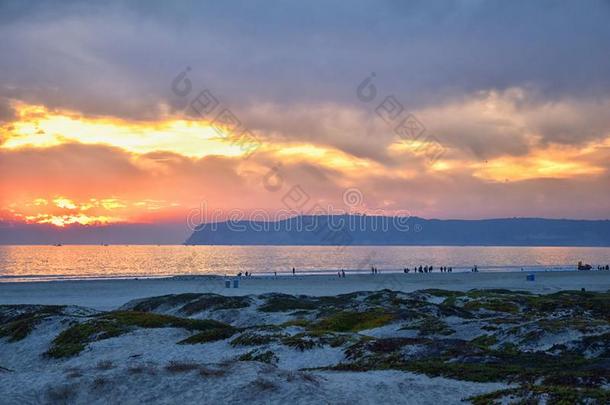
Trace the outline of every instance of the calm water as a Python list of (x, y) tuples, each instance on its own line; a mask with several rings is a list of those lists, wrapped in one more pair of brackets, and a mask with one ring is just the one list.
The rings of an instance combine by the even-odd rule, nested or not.
[(349, 247), (311, 246), (99, 246), (74, 246), (0, 246), (0, 282), (66, 279), (140, 277), (156, 277), (177, 275), (228, 274), (247, 271), (257, 274), (286, 273), (294, 266), (301, 273), (332, 272), (342, 268), (348, 271), (367, 271), (373, 264), (383, 271), (400, 271), (404, 268), (422, 265), (451, 266), (457, 271), (467, 271), (476, 263), (481, 271), (518, 271), (522, 268), (529, 271), (551, 271), (574, 270), (579, 259), (595, 266), (610, 263), (610, 248), (552, 247), (438, 247), (355, 246)]

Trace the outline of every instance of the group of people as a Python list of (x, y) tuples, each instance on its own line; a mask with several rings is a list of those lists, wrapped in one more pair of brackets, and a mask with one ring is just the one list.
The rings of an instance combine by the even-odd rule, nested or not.
[(372, 266), (371, 269), (371, 274), (377, 274), (379, 273), (378, 269), (374, 266)]
[(338, 276), (338, 277), (343, 278), (347, 277), (346, 276), (346, 274), (344, 270), (342, 268), (341, 270), (337, 272)]
[(242, 277), (242, 275), (246, 277), (248, 277), (252, 276), (252, 275), (251, 271), (250, 273), (246, 271), (245, 273), (240, 272), (236, 275), (239, 277)]
[[(414, 274), (415, 273), (429, 273), (433, 272), (434, 268), (434, 266), (421, 266), (421, 264), (418, 268), (416, 265), (413, 269)], [(439, 268), (440, 272), (444, 273), (448, 272), (452, 272), (452, 267), (442, 266), (440, 267)], [(403, 273), (407, 274), (411, 272), (410, 268), (407, 267), (403, 269)]]
[[(581, 261), (579, 261), (577, 267), (577, 268), (579, 271), (583, 271), (592, 270), (593, 268), (594, 267), (589, 264), (583, 264), (583, 262)], [(607, 271), (610, 270), (610, 265), (602, 266), (604, 265), (598, 265), (596, 269), (600, 271), (605, 270)]]

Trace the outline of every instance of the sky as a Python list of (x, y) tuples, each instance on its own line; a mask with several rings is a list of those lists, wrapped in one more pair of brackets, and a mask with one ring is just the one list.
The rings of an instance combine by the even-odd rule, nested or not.
[(75, 226), (94, 227), (131, 224), (184, 224), (186, 231), (196, 222), (240, 216), (273, 219), (287, 214), (326, 211), (468, 219), (518, 217), (610, 219), (610, 1), (309, 1), (197, 1), (61, 2), (0, 0), (0, 223), (9, 226), (43, 225), (59, 229)]

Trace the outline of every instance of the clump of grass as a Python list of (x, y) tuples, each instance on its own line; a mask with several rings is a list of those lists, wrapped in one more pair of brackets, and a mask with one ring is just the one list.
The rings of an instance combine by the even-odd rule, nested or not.
[(547, 313), (560, 310), (576, 311), (580, 312), (587, 311), (600, 318), (610, 322), (610, 305), (607, 304), (610, 302), (610, 292), (592, 292), (570, 291), (563, 291), (546, 295), (526, 297), (525, 302), (527, 306), (536, 311), (542, 313)]
[(110, 381), (107, 379), (103, 377), (98, 377), (94, 379), (92, 383), (92, 389), (95, 390), (99, 390), (103, 388), (108, 385), (109, 385)]
[(199, 298), (184, 305), (180, 311), (185, 314), (189, 315), (206, 310), (214, 310), (237, 309), (248, 307), (250, 304), (250, 299), (247, 297), (237, 297), (225, 296), (214, 294), (205, 294)]
[(315, 324), (311, 325), (310, 329), (319, 331), (340, 332), (358, 332), (362, 330), (371, 329), (385, 325), (393, 321), (395, 318), (394, 314), (380, 310), (370, 310), (362, 312), (343, 311), (337, 312), (322, 319)]
[(400, 329), (403, 330), (418, 330), (418, 334), (421, 336), (436, 335), (452, 335), (455, 331), (448, 327), (448, 326), (443, 320), (430, 316), (431, 317), (426, 317), (411, 324), (405, 326)]
[(231, 341), (230, 344), (235, 347), (236, 346), (256, 346), (263, 345), (271, 343), (280, 339), (285, 336), (282, 334), (262, 334), (250, 331), (241, 334)]
[(610, 377), (610, 372), (602, 361), (592, 360), (576, 355), (566, 355), (555, 357), (542, 352), (528, 353), (519, 352), (510, 354), (504, 351), (489, 351), (485, 356), (473, 357), (479, 361), (465, 362), (450, 361), (452, 357), (443, 357), (429, 358), (413, 361), (407, 361), (402, 365), (404, 369), (433, 376), (439, 376), (479, 382), (506, 381), (515, 381), (532, 382), (541, 380), (544, 384), (561, 385), (596, 384)]
[(67, 372), (66, 375), (67, 378), (79, 378), (83, 376), (83, 374), (79, 369), (75, 369)]
[(258, 378), (253, 381), (252, 381), (251, 385), (255, 390), (260, 391), (274, 391), (278, 389), (278, 385), (274, 382), (270, 380), (262, 378), (263, 377), (258, 377)]
[(307, 372), (301, 371), (290, 371), (286, 373), (286, 380), (289, 382), (297, 381), (299, 380), (308, 382), (316, 385), (320, 384), (318, 378), (312, 374)]
[(168, 327), (183, 328), (189, 330), (206, 330), (216, 328), (224, 328), (228, 324), (212, 320), (203, 320), (184, 318), (166, 315), (133, 311), (117, 311), (102, 315), (101, 319), (105, 319), (115, 321), (120, 324), (128, 326), (135, 326), (143, 328), (159, 328)]
[(532, 294), (527, 291), (516, 291), (505, 289), (473, 289), (464, 294), (469, 297), (474, 299), (481, 298), (492, 298), (500, 296), (506, 296), (509, 298), (517, 296), (530, 295)]
[(303, 351), (312, 349), (317, 346), (320, 346), (320, 343), (314, 338), (306, 334), (301, 333), (291, 336), (284, 337), (281, 341), (284, 345)]
[(156, 374), (156, 371), (153, 365), (149, 364), (133, 364), (135, 365), (130, 365), (127, 370), (129, 374), (142, 374), (146, 373), (147, 374), (152, 375)]
[(16, 342), (22, 340), (28, 336), (43, 319), (52, 316), (61, 315), (65, 306), (48, 306), (26, 305), (8, 306), (0, 306), (4, 310), (21, 310), (20, 314), (13, 316), (0, 317), (0, 338), (7, 337), (9, 342)]
[(294, 319), (286, 322), (281, 325), (284, 327), (289, 327), (293, 326), (302, 327), (306, 327), (310, 326), (311, 322), (309, 320), (305, 319)]
[(255, 361), (269, 364), (273, 364), (277, 363), (278, 359), (274, 352), (270, 351), (261, 352), (254, 350), (237, 357), (239, 361)]
[(115, 367), (112, 361), (108, 360), (102, 360), (97, 363), (96, 368), (99, 370), (109, 370)]
[(180, 373), (189, 372), (194, 370), (198, 370), (201, 366), (197, 363), (188, 361), (172, 361), (167, 365), (165, 366), (165, 370), (171, 373)]
[(204, 331), (198, 333), (183, 340), (177, 343), (182, 344), (198, 344), (221, 340), (227, 339), (231, 337), (235, 334), (237, 330), (231, 327), (225, 327), (221, 328), (214, 328)]
[(314, 299), (307, 297), (298, 297), (282, 294), (277, 294), (267, 299), (265, 303), (258, 308), (259, 311), (266, 312), (282, 312), (298, 310), (313, 310), (318, 308), (318, 304)]
[(201, 366), (199, 369), (199, 375), (202, 377), (220, 377), (225, 375), (226, 371), (222, 369), (218, 368), (212, 368)]
[(448, 290), (438, 289), (430, 288), (432, 289), (426, 289), (418, 291), (424, 293), (438, 297), (453, 298), (460, 297), (465, 295), (465, 293), (458, 291), (452, 291)]
[(497, 343), (497, 339), (495, 336), (491, 335), (482, 335), (470, 341), (472, 344), (483, 349), (487, 349), (491, 346)]
[(510, 399), (512, 403), (518, 401), (521, 403), (529, 403), (568, 404), (605, 404), (610, 403), (610, 391), (592, 388), (580, 388), (559, 386), (532, 385), (528, 384), (519, 387), (500, 390), (493, 392), (472, 397), (467, 399), (474, 405), (485, 405), (505, 403)]
[(23, 319), (16, 321), (3, 325), (0, 329), (0, 337), (8, 337), (8, 342), (14, 342), (19, 341), (23, 339), (28, 336), (38, 323), (40, 322), (41, 318), (37, 317), (28, 317), (30, 318)]
[(76, 391), (75, 386), (71, 385), (64, 385), (66, 384), (58, 386), (49, 388), (46, 393), (46, 396), (49, 402), (56, 404), (64, 404), (73, 403), (76, 396)]
[(496, 312), (517, 313), (519, 312), (519, 307), (514, 303), (498, 299), (493, 299), (491, 300), (475, 300), (467, 302), (464, 304), (463, 308), (470, 311), (477, 311), (483, 309), (490, 311)]
[(149, 298), (142, 300), (135, 304), (131, 309), (132, 311), (147, 312), (151, 312), (161, 307), (173, 307), (185, 304), (198, 298), (203, 294), (195, 293), (185, 293), (183, 294), (173, 294)]
[(53, 340), (51, 348), (47, 351), (46, 355), (55, 358), (69, 357), (79, 354), (90, 342), (119, 336), (137, 327), (144, 328), (157, 328), (170, 327), (183, 328), (188, 330), (209, 331), (217, 332), (222, 330), (225, 334), (234, 329), (229, 325), (211, 320), (197, 320), (144, 312), (128, 311), (117, 311), (108, 313), (81, 324), (74, 325), (61, 333)]
[(51, 348), (46, 353), (47, 356), (54, 358), (70, 357), (79, 354), (91, 340), (100, 340), (118, 336), (126, 332), (126, 328), (122, 325), (118, 325), (108, 321), (94, 321), (75, 325), (62, 332), (53, 340)]

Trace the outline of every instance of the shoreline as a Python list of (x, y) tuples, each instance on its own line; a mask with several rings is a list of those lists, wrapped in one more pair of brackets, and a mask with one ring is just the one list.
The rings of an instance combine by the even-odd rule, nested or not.
[(535, 281), (527, 281), (526, 276), (529, 272), (523, 272), (435, 273), (420, 274), (384, 273), (375, 275), (367, 274), (350, 274), (343, 279), (333, 275), (289, 275), (240, 277), (239, 288), (225, 288), (224, 276), (179, 276), (160, 278), (147, 278), (13, 282), (0, 283), (0, 304), (23, 304), (76, 305), (103, 310), (115, 309), (133, 299), (181, 293), (212, 293), (230, 296), (263, 294), (273, 292), (297, 295), (330, 296), (358, 291), (370, 291), (386, 289), (405, 292), (434, 288), (459, 291), (475, 289), (503, 289), (528, 291), (534, 293), (551, 293), (564, 290), (610, 291), (610, 271), (573, 271), (535, 272)]
[[(10, 274), (0, 275), (0, 283), (20, 283), (66, 281), (93, 281), (116, 280), (145, 279), (167, 279), (201, 277), (211, 277), (232, 278), (241, 277), (236, 274), (205, 273), (193, 274), (181, 274), (135, 274), (113, 275), (79, 275), (57, 274)], [(573, 265), (520, 265), (478, 266), (478, 272), (495, 274), (508, 273), (533, 273), (556, 272), (575, 272), (580, 271)], [(343, 270), (350, 276), (365, 275), (371, 275), (370, 269), (333, 268), (320, 270), (308, 269), (301, 269), (297, 271), (299, 276), (335, 276), (337, 272)], [(270, 277), (290, 277), (294, 275), (288, 270), (274, 272), (268, 270), (252, 273), (252, 276), (261, 278)], [(405, 274), (401, 268), (384, 268), (380, 270), (380, 274)], [(452, 267), (452, 273), (471, 273), (472, 267), (466, 266)], [(437, 273), (443, 274), (438, 267), (428, 274)], [(409, 275), (418, 274), (414, 269), (410, 269)], [(594, 268), (589, 271), (602, 271)], [(446, 271), (444, 274), (451, 274)]]

